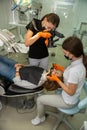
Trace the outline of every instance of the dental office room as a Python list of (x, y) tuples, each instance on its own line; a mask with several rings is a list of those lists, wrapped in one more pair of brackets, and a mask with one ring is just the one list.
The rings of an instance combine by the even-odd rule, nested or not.
[[(72, 80), (68, 77), (67, 80), (72, 81), (72, 83), (68, 83), (68, 85), (64, 85), (65, 80), (58, 78), (54, 75), (50, 75), (54, 69), (58, 72), (61, 71), (65, 73), (67, 67), (71, 65), (75, 65), (77, 62), (72, 59), (74, 59), (80, 61), (84, 55), (87, 55), (87, 13), (86, 15), (87, 9), (87, 0), (37, 0), (1, 0), (0, 3), (0, 69), (0, 114), (0, 130), (43, 130), (47, 129), (48, 130), (87, 130), (87, 88), (86, 75), (86, 71), (84, 63), (81, 63), (75, 70), (78, 76), (74, 77)], [(44, 44), (48, 51), (49, 55), (49, 59), (47, 69), (41, 67), (37, 67), (33, 65), (33, 67), (29, 67), (29, 50), (32, 46), (31, 43), (27, 45), (28, 40), (25, 39), (29, 38), (27, 36), (30, 28), (30, 36), (37, 32), (38, 33), (33, 35), (35, 35), (37, 39), (44, 39)], [(63, 95), (63, 89), (68, 86), (69, 87), (73, 86), (72, 91), (75, 87), (75, 94), (80, 90), (79, 98), (74, 105), (65, 103), (63, 104), (70, 107), (61, 107), (63, 102), (62, 100), (58, 101), (56, 98), (61, 98), (63, 99), (61, 95)], [(22, 80), (29, 79), (26, 75), (28, 72), (26, 67), (34, 68), (30, 72), (36, 76), (31, 79), (32, 81), (31, 83), (37, 87), (31, 89), (26, 87), (25, 83), (23, 88)], [(59, 87), (52, 88), (54, 87), (52, 85), (44, 84), (39, 84), (42, 76), (44, 72), (49, 72), (48, 79), (56, 82), (56, 86), (59, 84)], [(8, 77), (10, 72), (10, 63), (14, 63), (13, 69), (11, 68), (15, 73), (14, 75), (21, 77), (20, 84), (21, 85), (17, 85), (14, 81), (9, 79), (16, 79), (11, 77)], [(79, 42), (77, 47), (70, 51), (67, 49), (69, 45), (71, 39), (71, 45), (69, 46), (74, 47), (72, 40), (75, 40)], [(7, 61), (9, 58), (10, 60), (8, 64), (8, 68), (4, 69), (2, 61)], [(39, 116), (37, 119), (37, 111), (39, 114), (39, 111), (45, 115), (40, 118)], [(54, 16), (51, 22), (49, 17), (52, 16), (48, 14), (55, 14), (55, 18)], [(78, 97), (67, 94), (70, 99)], [(37, 48), (36, 53), (32, 51), (34, 56), (39, 52)], [(81, 46), (84, 52), (79, 53), (79, 52)], [(82, 88), (77, 91), (78, 86)], [(40, 25), (45, 22), (44, 26)], [(58, 95), (54, 99), (54, 95)], [(60, 107), (57, 106), (57, 101)], [(31, 29), (36, 31), (34, 33)], [(34, 83), (39, 82), (38, 85)], [(46, 96), (44, 95), (48, 95), (48, 100)], [(64, 46), (66, 41), (66, 47)], [(41, 112), (41, 106), (43, 110)], [(50, 20), (43, 22), (45, 20)], [(81, 45), (79, 48), (79, 43)], [(77, 82), (77, 77), (79, 81)], [(33, 59), (31, 55), (31, 59)], [(22, 75), (24, 71), (24, 75)], [(2, 58), (5, 57), (5, 59)], [(80, 80), (79, 76), (80, 74)], [(39, 77), (39, 79), (36, 78)]]

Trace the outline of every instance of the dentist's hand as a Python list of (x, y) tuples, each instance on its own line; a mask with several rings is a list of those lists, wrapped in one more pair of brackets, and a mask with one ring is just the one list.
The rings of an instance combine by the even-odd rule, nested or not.
[(64, 71), (65, 70), (64, 67), (54, 63), (53, 65), (53, 69), (54, 67), (57, 71), (58, 70)]
[(46, 46), (48, 46), (49, 42), (48, 37), (45, 41)]
[(52, 81), (56, 81), (58, 83), (62, 81), (55, 75), (51, 75), (53, 76), (47, 76), (48, 79)]
[(42, 37), (47, 39), (51, 37), (52, 36), (51, 33), (44, 31), (43, 32), (39, 32), (37, 33), (39, 37)]

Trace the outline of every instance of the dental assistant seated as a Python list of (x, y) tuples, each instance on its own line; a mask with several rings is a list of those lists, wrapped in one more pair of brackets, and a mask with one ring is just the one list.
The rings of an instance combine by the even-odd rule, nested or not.
[(48, 79), (52, 80), (50, 81), (55, 81), (61, 86), (62, 90), (61, 94), (47, 94), (41, 95), (41, 96), (37, 98), (37, 114), (35, 118), (31, 121), (33, 125), (37, 125), (45, 121), (45, 105), (52, 107), (59, 108), (71, 108), (75, 106), (79, 101), (81, 91), (87, 76), (87, 57), (84, 53), (83, 49), (83, 45), (80, 39), (76, 37), (72, 36), (66, 38), (63, 43), (62, 45), (62, 49), (65, 57), (66, 59), (71, 60), (71, 64), (64, 70), (63, 75), (63, 82), (56, 76), (53, 74), (52, 76), (48, 76)]
[[(61, 78), (62, 76), (62, 75), (64, 68), (59, 65), (55, 64), (54, 63), (52, 67), (47, 73), (47, 71), (40, 67), (34, 66), (29, 66), (21, 64), (18, 63), (11, 59), (4, 56), (1, 56), (0, 54), (0, 75), (1, 75), (5, 77), (9, 80), (13, 82), (15, 82), (13, 83), (23, 88), (29, 89), (33, 89), (38, 87), (44, 84), (44, 88), (45, 86), (45, 82), (46, 82), (46, 89), (51, 91), (58, 88), (58, 84), (57, 86), (54, 82), (55, 86), (53, 88), (52, 84), (50, 88), (50, 86), (50, 82), (48, 82), (47, 75), (55, 74), (57, 76)], [(51, 84), (53, 82), (55, 81), (51, 81)], [(49, 83), (48, 85), (47, 83), (48, 83)]]

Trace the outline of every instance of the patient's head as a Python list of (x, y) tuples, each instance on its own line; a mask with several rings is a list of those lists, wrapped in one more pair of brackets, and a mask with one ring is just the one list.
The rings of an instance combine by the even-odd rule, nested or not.
[[(43, 85), (44, 88), (48, 91), (53, 91), (58, 89), (59, 87), (60, 89), (60, 85), (55, 81), (52, 81), (47, 78), (47, 79)], [(47, 72), (46, 76), (56, 75), (62, 82), (63, 80), (63, 71), (59, 70), (54, 69), (56, 68), (52, 68)]]
[(62, 77), (63, 72), (61, 70), (57, 70), (54, 68), (51, 74), (54, 75), (56, 75), (58, 77)]
[(62, 77), (63, 73), (63, 71), (59, 70), (54, 69), (56, 68), (52, 68), (48, 71), (47, 76), (50, 75), (48, 76), (55, 75), (58, 77)]

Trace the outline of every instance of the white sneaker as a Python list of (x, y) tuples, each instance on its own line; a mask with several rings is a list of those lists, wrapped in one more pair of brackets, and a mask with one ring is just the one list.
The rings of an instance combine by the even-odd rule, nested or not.
[(35, 125), (41, 124), (40, 123), (45, 121), (45, 116), (44, 116), (41, 118), (40, 119), (37, 115), (37, 117), (31, 120), (31, 122), (34, 126)]

